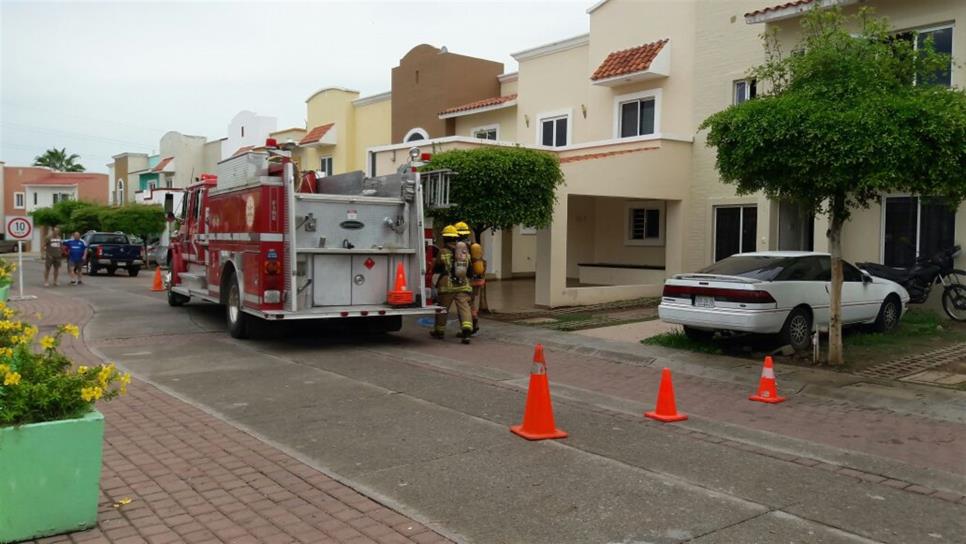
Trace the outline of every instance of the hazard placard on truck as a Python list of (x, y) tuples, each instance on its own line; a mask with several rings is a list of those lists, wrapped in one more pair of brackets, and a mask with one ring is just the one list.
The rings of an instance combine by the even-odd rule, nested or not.
[(427, 272), (424, 215), (425, 206), (448, 205), (449, 172), (419, 173), (416, 168), (426, 156), (413, 148), (410, 162), (393, 175), (368, 178), (361, 171), (326, 177), (314, 172), (299, 172), (289, 153), (269, 140), (265, 147), (219, 162), (217, 175), (205, 175), (188, 187), (180, 215), (180, 228), (171, 243), (171, 267), (166, 279), (169, 305), (179, 306), (196, 299), (225, 305), (228, 329), (233, 337), (246, 337), (261, 320), (318, 319), (344, 319), (363, 324), (366, 330), (395, 331), (401, 329), (403, 316), (435, 313), (442, 310), (431, 302), (424, 280)]

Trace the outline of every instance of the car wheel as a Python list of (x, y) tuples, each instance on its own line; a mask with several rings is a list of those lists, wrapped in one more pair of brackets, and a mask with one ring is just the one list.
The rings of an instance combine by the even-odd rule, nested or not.
[(901, 309), (899, 300), (894, 295), (890, 295), (883, 303), (881, 307), (874, 325), (874, 330), (881, 333), (885, 332), (889, 332), (895, 329), (899, 323), (901, 315)]
[(243, 339), (248, 337), (248, 322), (250, 318), (243, 310), (243, 305), (240, 288), (238, 284), (237, 277), (233, 274), (229, 281), (229, 289), (226, 306), (226, 319), (230, 335), (235, 338)]
[(108, 267), (107, 270), (108, 275), (112, 275), (111, 276), (115, 275), (117, 268), (115, 267)]
[(697, 342), (707, 342), (712, 340), (714, 335), (714, 331), (692, 328), (694, 327), (684, 326), (683, 328), (685, 336), (690, 340)]
[(94, 265), (92, 261), (89, 260), (86, 266), (86, 271), (87, 275), (91, 276), (95, 276), (98, 272), (98, 268)]
[(140, 270), (140, 268), (138, 267), (132, 267), (128, 268), (129, 277), (137, 277)]
[(804, 351), (810, 349), (812, 345), (812, 316), (810, 310), (800, 307), (792, 310), (786, 320), (781, 333), (781, 338), (784, 344), (791, 346), (796, 351)]

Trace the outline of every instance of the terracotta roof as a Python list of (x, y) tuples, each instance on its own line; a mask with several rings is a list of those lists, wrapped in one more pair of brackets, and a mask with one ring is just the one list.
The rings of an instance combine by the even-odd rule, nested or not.
[(232, 158), (248, 152), (252, 150), (256, 146), (244, 146), (240, 148), (236, 151), (236, 152), (232, 154), (230, 158)]
[(609, 54), (591, 76), (591, 80), (595, 81), (647, 70), (655, 58), (669, 40), (665, 39), (656, 42), (645, 44), (625, 50), (613, 52)]
[(299, 141), (299, 145), (302, 145), (316, 143), (334, 126), (334, 123), (330, 123), (321, 125), (314, 128), (310, 131)]
[(559, 160), (560, 164), (590, 160), (638, 152), (654, 150), (660, 149), (660, 147), (644, 147), (642, 148), (638, 148), (622, 150), (607, 152), (586, 154), (566, 157)]
[(155, 167), (150, 170), (153, 172), (159, 172), (163, 171), (166, 166), (175, 158), (173, 157), (167, 157), (161, 160)]
[(759, 15), (773, 11), (776, 11), (788, 8), (803, 6), (813, 3), (815, 0), (796, 0), (794, 1), (788, 2), (781, 4), (756, 10), (751, 12), (745, 13), (744, 17), (749, 17)]
[(518, 95), (514, 93), (506, 96), (492, 97), (449, 108), (440, 112), (439, 115), (442, 115), (459, 112), (468, 111), (499, 105), (516, 99)]

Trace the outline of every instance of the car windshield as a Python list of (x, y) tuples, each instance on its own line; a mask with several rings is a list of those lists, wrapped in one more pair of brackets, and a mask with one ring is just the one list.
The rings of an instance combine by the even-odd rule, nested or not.
[(798, 259), (791, 257), (785, 257), (754, 255), (730, 256), (699, 271), (700, 273), (743, 277), (765, 281), (772, 281)]
[(129, 243), (125, 235), (113, 234), (94, 234), (91, 239), (91, 244), (119, 244), (124, 245)]

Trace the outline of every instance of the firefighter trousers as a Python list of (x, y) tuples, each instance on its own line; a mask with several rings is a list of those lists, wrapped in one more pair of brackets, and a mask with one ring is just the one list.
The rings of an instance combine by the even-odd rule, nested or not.
[(440, 306), (444, 307), (446, 311), (435, 315), (435, 332), (440, 333), (444, 332), (450, 308), (455, 304), (461, 330), (467, 331), (473, 328), (473, 319), (471, 307), (472, 294), (468, 292), (458, 292), (454, 293), (440, 293), (438, 296), (438, 302)]

